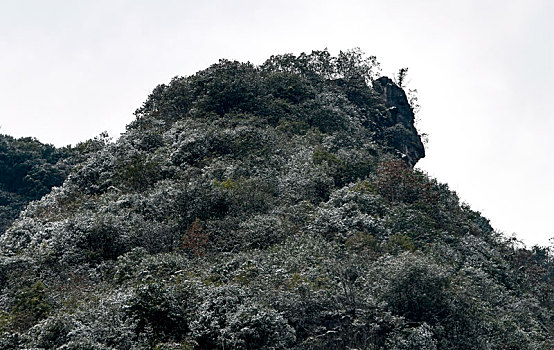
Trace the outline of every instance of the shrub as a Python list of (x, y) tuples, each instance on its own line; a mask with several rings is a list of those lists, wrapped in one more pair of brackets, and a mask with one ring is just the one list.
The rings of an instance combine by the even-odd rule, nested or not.
[(192, 337), (198, 342), (200, 348), (219, 349), (231, 348), (236, 349), (289, 349), (295, 340), (295, 331), (279, 313), (269, 308), (263, 307), (249, 298), (244, 290), (233, 286), (225, 286), (210, 289), (203, 302), (199, 307), (194, 320), (191, 324)]
[(398, 253), (404, 251), (413, 251), (415, 249), (413, 240), (409, 236), (401, 234), (394, 234), (390, 236), (385, 245), (384, 249), (390, 253)]
[(406, 328), (390, 337), (387, 342), (387, 348), (391, 350), (410, 350), (414, 349), (437, 350), (437, 343), (432, 328), (425, 322), (418, 326), (410, 328)]
[(12, 308), (11, 322), (16, 329), (21, 330), (26, 330), (37, 322), (47, 317), (52, 307), (46, 296), (46, 287), (42, 281), (36, 279), (36, 282), (31, 286), (24, 287), (17, 295), (14, 307)]
[(185, 316), (185, 312), (173, 293), (171, 289), (159, 283), (153, 282), (148, 282), (137, 287), (127, 303), (127, 311), (129, 315), (137, 320), (137, 334), (148, 332), (150, 330), (151, 334), (147, 337), (149, 342), (154, 344), (158, 341), (165, 341), (169, 339), (182, 339), (186, 333), (188, 328)]
[(199, 220), (195, 218), (195, 220), (185, 232), (183, 236), (183, 243), (182, 245), (185, 250), (190, 252), (197, 258), (204, 255), (206, 252), (206, 247), (208, 243), (209, 239), (209, 233), (205, 232)]
[(375, 186), (379, 194), (393, 204), (401, 202), (408, 203), (419, 203), (432, 206), (438, 201), (438, 194), (433, 187), (431, 182), (422, 174), (409, 168), (403, 161), (396, 159), (392, 160), (387, 160), (380, 163), (377, 169), (377, 177), (375, 181)]

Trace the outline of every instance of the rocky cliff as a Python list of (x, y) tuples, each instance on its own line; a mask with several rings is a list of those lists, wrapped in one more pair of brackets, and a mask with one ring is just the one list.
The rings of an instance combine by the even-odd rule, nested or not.
[(379, 121), (382, 126), (385, 130), (385, 138), (390, 145), (400, 152), (408, 165), (412, 167), (416, 164), (418, 160), (425, 157), (425, 153), (424, 146), (418, 133), (414, 125), (415, 117), (404, 90), (399, 87), (388, 77), (381, 77), (373, 82), (373, 87), (381, 96), (389, 113)]

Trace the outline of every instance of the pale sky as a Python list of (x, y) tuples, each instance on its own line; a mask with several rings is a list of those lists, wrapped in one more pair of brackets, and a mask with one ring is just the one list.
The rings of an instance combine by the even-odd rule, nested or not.
[(17, 137), (32, 136), (60, 147), (89, 139), (106, 130), (116, 139), (133, 117), (133, 113), (157, 84), (166, 83), (174, 76), (190, 75), (224, 58), (260, 64), (272, 54), (308, 52), (326, 48), (332, 53), (357, 47), (381, 61), (384, 75), (393, 76), (400, 67), (409, 67), (408, 87), (417, 89), (421, 106), (419, 128), (429, 135), (427, 157), (418, 164), (420, 168), (455, 190), (463, 200), (490, 219), (494, 228), (508, 235), (514, 234), (528, 244), (547, 244), (554, 231), (551, 224), (554, 168), (551, 152), (554, 147), (554, 68), (554, 0), (381, 0), (304, 1), (300, 0), (263, 1), (79, 0), (0, 0), (0, 132)]

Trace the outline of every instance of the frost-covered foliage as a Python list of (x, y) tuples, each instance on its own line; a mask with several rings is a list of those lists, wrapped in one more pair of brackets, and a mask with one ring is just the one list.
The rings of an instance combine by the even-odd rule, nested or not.
[(43, 144), (34, 138), (22, 138), (16, 139), (7, 135), (0, 134), (0, 234), (9, 227), (22, 209), (31, 201), (39, 199), (50, 191), (54, 186), (60, 186), (67, 177), (72, 167), (77, 161), (78, 151), (70, 147), (58, 148), (48, 144)]
[(523, 249), (494, 231), (480, 214), (473, 211), (445, 186), (411, 167), (418, 158), (419, 135), (413, 133), (413, 113), (398, 114), (388, 97), (393, 92), (404, 108), (409, 105), (402, 90), (376, 77), (379, 64), (354, 49), (334, 57), (324, 50), (309, 54), (273, 56), (261, 66), (224, 60), (190, 77), (175, 77), (169, 84), (156, 87), (123, 135), (113, 143), (102, 136), (76, 146), (72, 161), (76, 164), (64, 184), (29, 205), (0, 238), (0, 349), (40, 348), (49, 349), (531, 349), (551, 349), (553, 331), (554, 265), (550, 248)]

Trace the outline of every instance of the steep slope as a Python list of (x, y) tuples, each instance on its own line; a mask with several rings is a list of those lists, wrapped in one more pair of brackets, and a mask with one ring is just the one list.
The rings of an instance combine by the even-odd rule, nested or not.
[(405, 94), (389, 78), (377, 78), (378, 64), (357, 51), (342, 52), (335, 58), (325, 50), (308, 54), (274, 56), (260, 66), (224, 60), (192, 76), (174, 78), (169, 84), (156, 87), (119, 140), (88, 153), (62, 186), (30, 205), (0, 238), (0, 305), (0, 348), (121, 349), (243, 348), (288, 349), (358, 348), (377, 349), (486, 349), (549, 349), (553, 327), (552, 305), (554, 268), (548, 248), (520, 249), (494, 232), (486, 220), (461, 202), (444, 186), (411, 168), (425, 154)]

